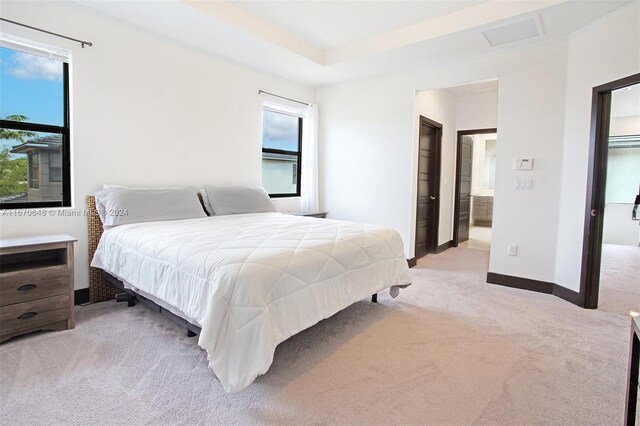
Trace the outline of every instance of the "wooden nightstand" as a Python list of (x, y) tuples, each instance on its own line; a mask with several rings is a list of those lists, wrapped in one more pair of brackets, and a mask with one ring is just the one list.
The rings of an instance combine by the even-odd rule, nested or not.
[(74, 313), (74, 257), (73, 253), (75, 238), (67, 235), (48, 235), (5, 239), (0, 240), (0, 343), (16, 336), (39, 330), (62, 330), (74, 328), (75, 324)]
[(287, 214), (289, 214), (299, 216), (303, 216), (321, 218), (326, 218), (326, 216), (328, 212), (322, 211), (301, 211), (299, 212), (287, 212)]

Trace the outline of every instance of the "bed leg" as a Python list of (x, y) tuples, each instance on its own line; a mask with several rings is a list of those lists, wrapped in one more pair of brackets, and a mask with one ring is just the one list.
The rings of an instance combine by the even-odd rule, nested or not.
[(371, 302), (373, 303), (377, 303), (377, 293), (375, 294), (373, 294), (371, 298)]
[(122, 293), (116, 295), (116, 301), (119, 302), (127, 302), (127, 306), (130, 307), (135, 306), (135, 297), (132, 295), (128, 293)]
[(197, 335), (198, 334), (188, 329), (187, 330), (187, 337), (193, 337)]

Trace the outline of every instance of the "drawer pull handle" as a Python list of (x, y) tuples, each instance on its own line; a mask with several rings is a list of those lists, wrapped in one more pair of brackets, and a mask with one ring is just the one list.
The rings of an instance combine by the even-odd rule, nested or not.
[(35, 312), (31, 311), (32, 312), (28, 312), (21, 314), (18, 318), (18, 319), (23, 320), (28, 319), (32, 317), (33, 317), (39, 313)]
[(21, 286), (16, 290), (19, 291), (26, 291), (31, 290), (38, 287), (34, 284), (26, 284)]

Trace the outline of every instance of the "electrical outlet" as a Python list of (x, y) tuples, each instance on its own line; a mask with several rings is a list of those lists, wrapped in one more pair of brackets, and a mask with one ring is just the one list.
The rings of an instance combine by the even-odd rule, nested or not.
[(511, 256), (517, 256), (518, 245), (510, 244), (508, 246), (508, 255)]

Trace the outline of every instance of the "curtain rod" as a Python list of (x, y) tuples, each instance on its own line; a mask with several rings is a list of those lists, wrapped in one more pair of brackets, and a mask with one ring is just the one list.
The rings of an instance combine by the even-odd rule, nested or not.
[(284, 99), (301, 104), (309, 106), (309, 104), (304, 102), (303, 102), (293, 99), (275, 94), (261, 90), (259, 90), (258, 93), (261, 94), (263, 93), (269, 95)]
[(48, 34), (58, 37), (73, 41), (81, 44), (83, 49), (86, 45), (90, 47), (94, 45), (89, 41), (85, 41), (73, 38), (56, 33), (35, 27), (0, 17), (0, 20), (14, 24), (20, 26), (34, 30)]

